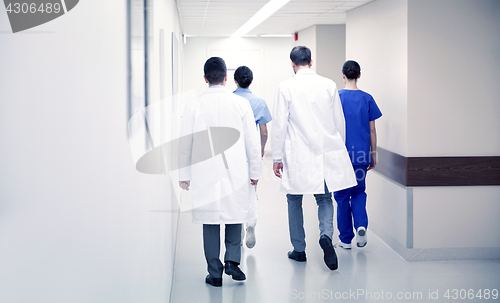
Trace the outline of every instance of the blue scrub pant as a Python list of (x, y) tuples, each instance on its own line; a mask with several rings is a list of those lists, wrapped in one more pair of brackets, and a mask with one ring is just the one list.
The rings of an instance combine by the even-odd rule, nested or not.
[[(305, 251), (306, 244), (305, 239), (305, 232), (303, 226), (303, 214), (302, 203), (303, 195), (297, 194), (287, 194), (288, 208), (288, 214), (290, 239), (295, 251), (300, 252)], [(334, 212), (331, 194), (325, 184), (325, 194), (314, 194), (318, 207), (318, 213), (320, 236), (325, 235), (331, 239), (333, 235), (333, 218)]]
[[(365, 181), (367, 170), (367, 165), (353, 165), (357, 180), (357, 185), (353, 187), (346, 189), (334, 192), (334, 197), (337, 203), (337, 220), (338, 228), (340, 233), (339, 238), (343, 243), (350, 244), (355, 235), (355, 231), (361, 226), (367, 228), (368, 224), (368, 219), (366, 209), (366, 203), (367, 195), (365, 192), (366, 186)], [(353, 230), (353, 220), (354, 222), (354, 231)]]

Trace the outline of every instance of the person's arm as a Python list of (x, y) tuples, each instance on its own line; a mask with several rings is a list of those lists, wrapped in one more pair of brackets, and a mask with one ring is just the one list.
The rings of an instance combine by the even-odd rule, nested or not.
[(334, 119), (334, 123), (341, 136), (342, 140), (345, 142), (346, 137), (345, 132), (346, 132), (345, 127), (345, 119), (341, 102), (337, 89), (336, 88), (333, 96), (333, 100)]
[(369, 122), (370, 130), (370, 139), (371, 155), (372, 161), (370, 165), (368, 166), (368, 170), (369, 170), (373, 169), (376, 165), (377, 159), (377, 150), (376, 152), (377, 144), (377, 137), (376, 133), (375, 120)]
[(261, 162), (260, 151), (259, 136), (255, 128), (255, 122), (253, 112), (251, 107), (249, 103), (245, 100), (246, 101), (241, 103), (243, 112), (242, 120), (243, 128), (243, 135), (245, 146), (248, 163), (250, 183), (253, 185), (257, 185), (257, 183), (261, 176), (262, 160)]
[(265, 147), (268, 137), (268, 133), (266, 124), (263, 124), (259, 125), (260, 130), (261, 144), (261, 157), (265, 156), (264, 155), (264, 151)]
[(276, 176), (280, 178), (281, 180), (282, 176), (281, 174), (283, 171), (283, 163), (281, 162), (274, 162), (273, 165), (273, 170)]
[(283, 162), (282, 164), (284, 146), (287, 130), (287, 126), (289, 115), (289, 106), (287, 101), (280, 87), (279, 87), (276, 94), (274, 102), (273, 117), (273, 131), (271, 135), (272, 146), (273, 164), (273, 170), (275, 175), (280, 178), (283, 176), (279, 173), (283, 171)]
[(179, 180), (179, 186), (185, 190), (189, 190), (191, 177), (191, 167), (193, 140), (193, 130), (194, 110), (192, 107), (191, 109), (192, 103), (188, 103), (185, 108), (182, 116), (179, 140), (178, 147), (178, 154)]

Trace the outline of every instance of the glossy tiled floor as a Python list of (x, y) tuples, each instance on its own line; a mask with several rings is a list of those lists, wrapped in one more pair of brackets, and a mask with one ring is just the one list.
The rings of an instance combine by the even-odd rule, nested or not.
[[(291, 248), (288, 231), (286, 200), (285, 195), (279, 192), (279, 180), (272, 175), (270, 158), (264, 160), (264, 175), (258, 187), (259, 201), (261, 213), (256, 229), (257, 243), (253, 249), (243, 248), (241, 269), (248, 275), (246, 282), (236, 282), (224, 274), (222, 287), (218, 289), (204, 283), (207, 274), (202, 245), (202, 226), (191, 223), (191, 213), (182, 213), (180, 218), (173, 288), (171, 302), (177, 303), (190, 302), (225, 302), (229, 303), (244, 302), (248, 303), (259, 302), (271, 303), (290, 302), (430, 302), (458, 301), (473, 302), (500, 302), (500, 296), (495, 300), (491, 297), (487, 300), (478, 298), (488, 293), (484, 289), (500, 289), (500, 261), (492, 261), (406, 262), (379, 239), (375, 234), (368, 232), (368, 245), (364, 248), (354, 248), (350, 250), (336, 249), (339, 259), (339, 269), (331, 272), (323, 262), (322, 251), (317, 243), (319, 234), (316, 205), (313, 196), (304, 196), (304, 211), (307, 247), (307, 262), (299, 263), (288, 259), (286, 254)], [(334, 236), (334, 243), (338, 238), (337, 231)], [(474, 296), (469, 293), (471, 288), (474, 292)]]

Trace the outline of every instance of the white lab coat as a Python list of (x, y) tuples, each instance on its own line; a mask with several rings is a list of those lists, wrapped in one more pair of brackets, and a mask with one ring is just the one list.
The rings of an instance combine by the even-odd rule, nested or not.
[[(192, 202), (193, 207), (192, 214), (194, 223), (213, 224), (230, 224), (243, 223), (256, 219), (259, 215), (255, 190), (250, 183), (250, 179), (258, 180), (261, 175), (260, 143), (255, 124), (252, 110), (247, 100), (234, 94), (222, 86), (212, 86), (205, 92), (187, 104), (182, 118), (181, 137), (209, 129), (210, 141), (209, 145), (211, 149), (212, 157), (208, 160), (197, 163), (179, 170), (179, 181), (191, 180)], [(232, 146), (217, 155), (217, 145), (228, 138), (218, 137), (213, 128), (227, 127), (238, 131), (237, 140)], [(191, 157), (204, 142), (199, 143), (195, 139), (179, 147), (180, 157), (190, 161)]]
[(298, 71), (294, 77), (283, 82), (278, 88), (275, 98), (272, 128), (272, 146), (273, 160), (282, 159), (283, 165), (282, 181), (280, 191), (292, 194), (315, 194), (324, 193), (324, 182), (326, 182), (329, 191), (331, 192), (355, 186), (357, 182), (349, 156), (345, 147), (345, 122), (342, 107), (335, 82), (327, 78), (317, 75), (312, 69), (306, 68)]

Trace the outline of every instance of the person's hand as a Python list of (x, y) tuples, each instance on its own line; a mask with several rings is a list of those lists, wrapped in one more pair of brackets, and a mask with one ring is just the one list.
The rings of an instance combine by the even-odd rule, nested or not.
[(186, 181), (179, 181), (179, 186), (183, 189), (187, 191), (189, 190), (190, 182), (190, 180)]
[(368, 166), (367, 171), (368, 171), (375, 168), (377, 161), (376, 152), (372, 152), (371, 156), (372, 160), (371, 164)]
[(283, 163), (274, 163), (273, 166), (273, 170), (275, 175), (281, 179), (282, 177), (281, 173), (283, 170)]
[(251, 185), (256, 186), (259, 180), (258, 179), (256, 180), (250, 179)]

